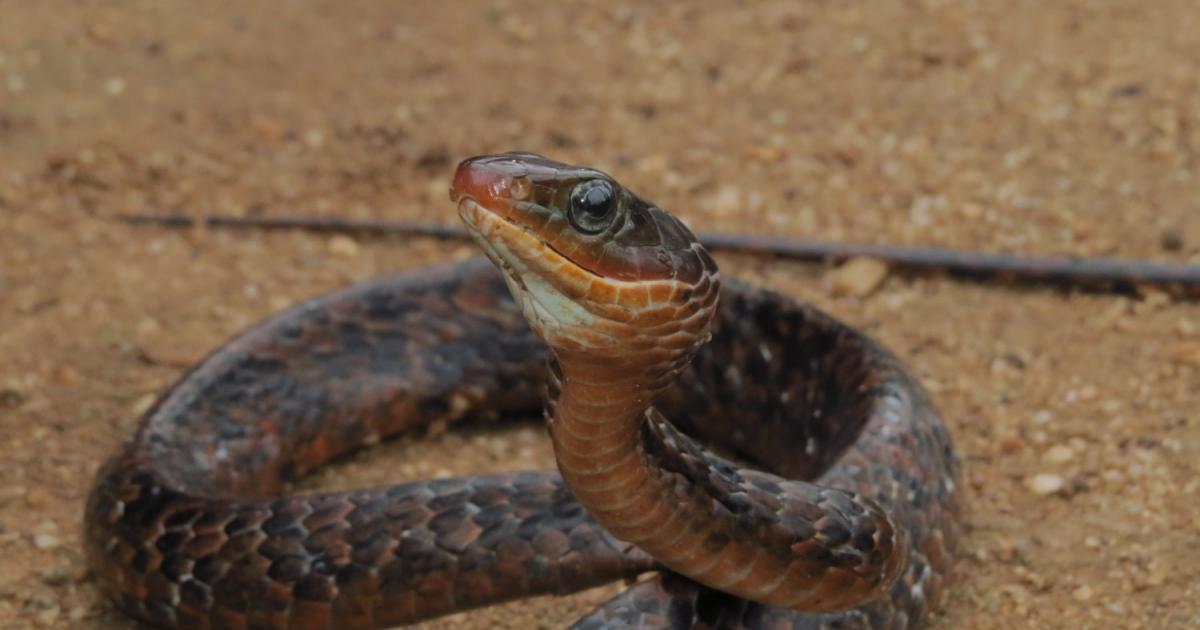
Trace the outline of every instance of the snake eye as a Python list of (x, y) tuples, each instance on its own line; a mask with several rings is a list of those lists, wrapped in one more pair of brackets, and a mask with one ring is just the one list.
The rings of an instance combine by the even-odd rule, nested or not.
[(596, 234), (607, 228), (615, 215), (616, 203), (616, 193), (612, 184), (605, 179), (592, 179), (576, 185), (570, 196), (568, 212), (568, 219), (575, 229), (586, 234)]

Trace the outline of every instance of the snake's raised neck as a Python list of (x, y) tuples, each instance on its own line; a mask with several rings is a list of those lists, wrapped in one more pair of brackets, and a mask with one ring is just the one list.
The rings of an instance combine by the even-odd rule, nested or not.
[[(897, 576), (902, 544), (888, 527), (848, 544), (835, 539), (850, 529), (821, 517), (809, 506), (846, 500), (805, 487), (756, 492), (736, 470), (705, 464), (705, 456), (662, 420), (650, 406), (707, 339), (720, 288), (716, 265), (682, 222), (623, 187), (600, 171), (555, 162), (534, 154), (512, 153), (468, 159), (458, 167), (450, 193), (471, 234), (501, 271), (533, 329), (550, 345), (556, 362), (548, 414), (557, 462), (569, 488), (596, 518), (616, 536), (636, 544), (671, 569), (707, 585), (765, 604), (828, 611), (855, 604), (827, 589), (813, 589), (812, 567), (827, 562), (830, 547), (846, 554), (845, 592), (863, 592), (863, 582), (877, 590)], [(847, 520), (874, 508), (847, 501)], [(663, 467), (664, 460), (683, 464)]]

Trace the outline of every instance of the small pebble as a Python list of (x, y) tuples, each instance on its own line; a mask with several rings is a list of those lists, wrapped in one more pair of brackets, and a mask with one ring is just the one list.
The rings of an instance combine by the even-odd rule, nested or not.
[(862, 297), (866, 296), (873, 292), (881, 285), (888, 275), (888, 265), (879, 259), (861, 257), (850, 260), (829, 273), (827, 277), (835, 294)]
[(140, 336), (151, 335), (159, 332), (162, 327), (158, 321), (152, 318), (144, 318), (136, 325), (136, 333)]
[(530, 21), (522, 19), (515, 15), (507, 15), (500, 19), (497, 25), (503, 32), (514, 39), (517, 43), (529, 43), (534, 41), (537, 37), (537, 31)]
[(303, 134), (303, 141), (309, 148), (316, 149), (324, 145), (325, 138), (324, 133), (319, 129), (310, 129)]
[(1021, 566), (1014, 567), (1014, 572), (1021, 578), (1023, 582), (1038, 590), (1045, 590), (1049, 583), (1048, 580), (1040, 574)]
[(57, 567), (46, 570), (41, 573), (41, 578), (44, 583), (50, 586), (60, 586), (65, 584), (70, 581), (70, 574), (62, 568)]
[(40, 488), (31, 488), (25, 493), (24, 500), (27, 506), (31, 508), (42, 508), (50, 503), (50, 495), (44, 490)]
[(1024, 445), (1024, 440), (1018, 435), (1012, 435), (1002, 439), (1000, 443), (1002, 451), (1005, 453), (1015, 453), (1021, 451)]
[(765, 163), (773, 163), (781, 161), (786, 155), (786, 151), (783, 147), (771, 145), (751, 145), (742, 148), (740, 152), (743, 156), (753, 160)]
[(25, 400), (25, 396), (21, 392), (14, 389), (0, 389), (0, 409), (19, 407)]
[(731, 185), (725, 185), (718, 189), (714, 195), (710, 198), (709, 203), (710, 207), (719, 215), (730, 215), (738, 213), (743, 209), (744, 199), (740, 189)]
[(105, 81), (104, 86), (105, 92), (111, 96), (117, 96), (124, 92), (126, 88), (126, 83), (124, 79), (117, 77), (113, 77)]
[(36, 533), (33, 538), (33, 543), (36, 548), (40, 550), (52, 550), (58, 547), (61, 543), (60, 539), (55, 535), (48, 533)]
[(52, 626), (56, 624), (61, 614), (61, 609), (56, 605), (41, 612), (36, 617), (37, 621), (44, 626)]
[(1125, 477), (1121, 471), (1116, 469), (1107, 469), (1101, 473), (1101, 478), (1110, 483), (1115, 484), (1113, 485), (1124, 483)]
[(1182, 250), (1184, 246), (1184, 241), (1181, 234), (1177, 231), (1169, 230), (1162, 233), (1160, 243), (1163, 250), (1173, 252), (1177, 252)]
[(262, 118), (255, 120), (252, 124), (252, 132), (261, 140), (272, 143), (277, 143), (281, 142), (287, 138), (288, 129), (284, 124), (277, 120), (268, 118)]
[(99, 44), (111, 44), (114, 39), (110, 28), (105, 23), (90, 23), (85, 30), (90, 39)]
[(135, 417), (140, 417), (153, 406), (153, 405), (157, 399), (157, 395), (153, 393), (147, 393), (137, 399), (132, 406), (130, 410), (131, 415)]
[(360, 248), (357, 242), (353, 239), (345, 235), (336, 235), (331, 238), (328, 244), (328, 249), (333, 254), (347, 258), (351, 258), (356, 256), (360, 253)]
[(1174, 346), (1168, 353), (1168, 358), (1173, 362), (1178, 364), (1200, 366), (1200, 343), (1181, 343)]
[(1059, 475), (1048, 473), (1041, 473), (1032, 476), (1026, 480), (1026, 485), (1029, 490), (1040, 496), (1045, 496), (1060, 492), (1063, 488), (1065, 484), (1064, 479)]
[(74, 386), (79, 384), (81, 377), (77, 369), (70, 365), (61, 365), (55, 372), (55, 378), (58, 383), (67, 386)]
[(1064, 463), (1070, 460), (1074, 457), (1074, 451), (1071, 447), (1063, 445), (1056, 445), (1047, 449), (1043, 454), (1043, 459), (1048, 462), (1053, 463)]
[(1072, 593), (1073, 598), (1078, 601), (1087, 601), (1091, 599), (1093, 593), (1091, 588), (1086, 583), (1076, 588)]
[(1147, 572), (1142, 581), (1145, 587), (1155, 587), (1162, 586), (1166, 581), (1169, 574), (1166, 563), (1155, 561), (1151, 561), (1147, 568)]

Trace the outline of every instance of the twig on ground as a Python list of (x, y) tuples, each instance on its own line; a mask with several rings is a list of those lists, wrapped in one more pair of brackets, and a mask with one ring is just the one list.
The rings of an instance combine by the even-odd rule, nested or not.
[[(1153, 262), (1094, 258), (1048, 257), (942, 249), (788, 239), (756, 235), (699, 233), (699, 239), (710, 249), (808, 261), (839, 262), (855, 258), (876, 258), (901, 272), (945, 275), (962, 280), (1048, 285), (1066, 289), (1136, 294), (1148, 288), (1156, 288), (1190, 300), (1200, 298), (1200, 266)], [(276, 216), (239, 217), (218, 215), (197, 216), (180, 213), (145, 213), (125, 215), (121, 218), (133, 223), (175, 226), (248, 227), (259, 229), (298, 229), (321, 232), (379, 236), (393, 235), (430, 237), (442, 239), (467, 239), (466, 230), (456, 226), (417, 222), (314, 217)]]

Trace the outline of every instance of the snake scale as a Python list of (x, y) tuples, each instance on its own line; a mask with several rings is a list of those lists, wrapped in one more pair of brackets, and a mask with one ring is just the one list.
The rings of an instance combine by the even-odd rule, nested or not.
[[(959, 464), (950, 437), (925, 392), (896, 357), (857, 331), (792, 299), (719, 276), (712, 260), (680, 221), (596, 170), (558, 163), (531, 153), (473, 157), (459, 166), (450, 192), (465, 223), (489, 258), (404, 273), (347, 288), (294, 306), (234, 338), (194, 367), (147, 412), (135, 434), (100, 470), (85, 511), (85, 550), (99, 586), (123, 611), (154, 626), (172, 628), (377, 628), (404, 624), (535, 594), (566, 593), (620, 579), (642, 580), (575, 623), (577, 628), (908, 628), (928, 617), (944, 593), (958, 536)], [(559, 468), (437, 480), (350, 492), (281, 496), (285, 483), (338, 456), (397, 433), (480, 414), (527, 415), (545, 412)]]

